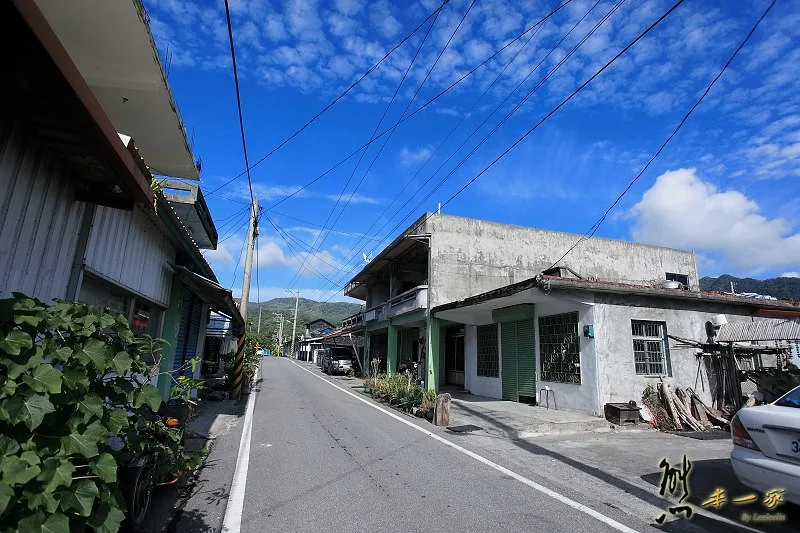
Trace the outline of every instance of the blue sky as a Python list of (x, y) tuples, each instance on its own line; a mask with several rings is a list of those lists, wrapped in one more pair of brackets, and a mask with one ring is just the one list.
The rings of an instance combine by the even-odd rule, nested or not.
[[(575, 0), (393, 132), (372, 145), (356, 168), (358, 155), (287, 201), (273, 205), (330, 168), (369, 140), (415, 53), (420, 51), (381, 126), (381, 132), (399, 120), (408, 104), (415, 110), (559, 5), (555, 0), (522, 3), (511, 0), (476, 0), (453, 39), (412, 102), (415, 93), (472, 1), (451, 0), (442, 10), (423, 45), (427, 24), (341, 101), (291, 142), (252, 170), (253, 188), (276, 228), (263, 218), (258, 255), (260, 300), (285, 295), (285, 288), (300, 289), (304, 297), (341, 299), (341, 289), (363, 263), (362, 253), (375, 254), (412, 220), (446, 200), (671, 6), (672, 2), (627, 0), (543, 83), (539, 83), (606, 14), (617, 2)], [(597, 235), (696, 250), (700, 275), (732, 274), (759, 277), (800, 274), (800, 91), (800, 3), (780, 0), (690, 120), (614, 211)], [(583, 234), (640, 170), (727, 61), (769, 2), (688, 1), (449, 205), (447, 213)], [(435, 1), (299, 0), (230, 0), (250, 161), (257, 161), (320, 110), (438, 7)], [(203, 161), (201, 187), (211, 192), (244, 169), (223, 4), (218, 0), (145, 0), (154, 34), (196, 156)], [(217, 250), (205, 253), (224, 286), (241, 287), (241, 252), (245, 234), (247, 179), (240, 178), (207, 199), (223, 240)], [(421, 205), (417, 205), (538, 83), (542, 86)], [(320, 232), (340, 196), (333, 233)], [(478, 127), (476, 132), (449, 162), (445, 162)], [(258, 299), (254, 277), (251, 300)]]

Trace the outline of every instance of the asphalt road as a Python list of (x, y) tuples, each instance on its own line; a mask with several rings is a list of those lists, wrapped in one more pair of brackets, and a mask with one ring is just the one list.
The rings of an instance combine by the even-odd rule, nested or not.
[[(650, 528), (650, 516), (637, 517), (597, 498), (582, 499), (583, 493), (558, 487), (556, 493), (547, 494), (549, 478), (529, 471), (520, 475), (544, 486), (544, 491), (529, 487), (517, 477), (518, 467), (510, 463), (511, 475), (487, 465), (477, 458), (450, 446), (337, 389), (308, 364), (272, 357), (262, 360), (263, 381), (254, 408), (250, 455), (241, 525), (242, 532), (287, 531), (522, 531), (563, 532), (586, 531), (644, 531)], [(431, 424), (408, 416), (407, 421), (433, 432)], [(457, 436), (450, 437), (436, 427), (437, 434), (459, 445)], [(355, 382), (334, 380), (341, 387)], [(504, 456), (491, 459), (500, 464)], [(574, 502), (588, 506), (576, 509)], [(590, 515), (594, 512), (602, 515), (599, 519)], [(574, 505), (564, 502), (566, 496)], [(559, 463), (550, 468), (563, 468)]]

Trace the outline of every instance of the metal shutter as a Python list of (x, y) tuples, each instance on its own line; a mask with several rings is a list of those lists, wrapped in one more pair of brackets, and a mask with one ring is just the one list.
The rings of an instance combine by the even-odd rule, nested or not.
[(523, 320), (516, 323), (517, 349), (517, 359), (518, 395), (536, 399), (536, 375), (535, 352), (535, 341), (534, 324), (533, 320)]
[(180, 372), (178, 372), (181, 367), (185, 365), (187, 361), (195, 357), (197, 350), (197, 343), (200, 327), (202, 306), (200, 301), (194, 294), (189, 291), (184, 289), (182, 296), (182, 311), (179, 330), (176, 341), (175, 356), (173, 367), (174, 377), (191, 374), (191, 369), (184, 369)]
[(502, 400), (518, 401), (517, 355), (517, 327), (516, 322), (507, 322), (500, 325), (501, 331), (501, 364)]
[(446, 384), (446, 328), (442, 327), (439, 330), (439, 374), (438, 379), (440, 387)]

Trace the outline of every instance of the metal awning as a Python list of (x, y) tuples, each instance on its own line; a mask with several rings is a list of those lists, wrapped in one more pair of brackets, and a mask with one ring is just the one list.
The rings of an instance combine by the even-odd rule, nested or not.
[(737, 323), (729, 323), (721, 326), (715, 338), (716, 342), (741, 342), (764, 341), (781, 341), (800, 340), (800, 319), (767, 319), (761, 321)]
[(231, 291), (221, 286), (217, 283), (209, 279), (192, 272), (184, 267), (176, 265), (172, 265), (179, 278), (191, 288), (202, 301), (208, 304), (214, 309), (225, 315), (231, 317), (233, 331), (235, 335), (241, 334), (244, 330), (245, 323), (233, 298)]
[(143, 6), (139, 0), (34, 0), (69, 56), (118, 132), (133, 138), (142, 157), (154, 173), (197, 180), (199, 176), (183, 125), (165, 75)]

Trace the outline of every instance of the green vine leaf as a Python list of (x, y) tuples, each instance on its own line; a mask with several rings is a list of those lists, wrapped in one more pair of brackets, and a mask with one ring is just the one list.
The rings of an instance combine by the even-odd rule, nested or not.
[(68, 516), (58, 513), (52, 515), (46, 520), (42, 526), (41, 533), (62, 533), (70, 530)]
[(119, 434), (122, 429), (128, 427), (129, 423), (129, 417), (127, 412), (122, 409), (115, 409), (106, 415), (104, 422), (106, 426), (112, 434)]
[(94, 527), (96, 533), (117, 533), (125, 517), (121, 510), (106, 503), (99, 505), (97, 512), (89, 521), (89, 525)]
[(28, 508), (32, 510), (42, 509), (49, 514), (53, 513), (58, 509), (59, 502), (53, 495), (51, 492), (38, 492), (34, 493), (29, 491), (23, 491), (23, 495), (28, 501)]
[(26, 463), (30, 466), (40, 465), (41, 461), (37, 453), (31, 450), (26, 450), (20, 455), (20, 459)]
[(90, 338), (85, 342), (78, 355), (79, 359), (83, 357), (85, 361), (93, 363), (96, 368), (101, 372), (104, 372), (108, 367), (108, 363), (107, 359), (109, 352), (108, 344), (98, 339)]
[(61, 487), (69, 487), (72, 482), (72, 477), (75, 471), (73, 464), (67, 460), (61, 460), (51, 457), (44, 461), (41, 474), (37, 477), (37, 481), (46, 482), (46, 491), (52, 492)]
[(26, 398), (24, 395), (16, 395), (7, 402), (4, 407), (8, 415), (9, 421), (13, 424), (23, 422), (32, 430), (38, 427), (46, 414), (54, 412), (55, 408), (46, 395), (34, 394)]
[(104, 413), (102, 400), (95, 394), (90, 394), (78, 402), (78, 406), (80, 411), (87, 414), (92, 415), (98, 418), (102, 418)]
[(20, 447), (19, 443), (15, 440), (5, 435), (0, 435), (0, 456), (6, 456), (16, 454), (17, 451), (19, 451)]
[(150, 384), (146, 384), (134, 393), (134, 406), (138, 408), (145, 404), (147, 404), (153, 411), (157, 411), (161, 407), (162, 400), (160, 391), (154, 386)]
[(98, 486), (91, 480), (87, 479), (80, 479), (68, 489), (63, 490), (61, 494), (61, 508), (66, 511), (70, 510), (74, 510), (81, 516), (86, 517), (90, 515), (95, 500), (99, 494)]
[(57, 394), (61, 392), (61, 386), (62, 372), (54, 368), (49, 364), (45, 364), (35, 367), (31, 375), (23, 376), (23, 381), (36, 392), (42, 393), (47, 392), (53, 394)]
[(38, 513), (31, 516), (29, 516), (20, 520), (17, 530), (17, 533), (41, 533), (42, 529), (43, 521), (42, 516)]
[(63, 371), (62, 379), (67, 388), (71, 389), (75, 389), (83, 391), (89, 388), (90, 382), (86, 374), (85, 370), (70, 367), (66, 367)]
[(112, 365), (117, 374), (121, 375), (126, 373), (131, 367), (133, 360), (126, 352), (120, 350), (116, 355), (112, 361)]
[(4, 338), (0, 338), (0, 350), (10, 355), (19, 355), (22, 349), (30, 349), (33, 345), (33, 340), (29, 334), (19, 330), (11, 330)]
[(91, 470), (103, 480), (108, 483), (115, 482), (117, 479), (117, 465), (116, 461), (112, 455), (108, 453), (102, 453), (96, 461), (90, 462)]
[(33, 479), (40, 473), (40, 468), (36, 465), (31, 466), (17, 456), (8, 456), (3, 458), (0, 468), (3, 474), (3, 480), (12, 485), (23, 485)]
[(14, 321), (17, 325), (21, 325), (25, 324), (36, 328), (43, 319), (43, 318), (35, 315), (21, 314), (15, 314)]
[(15, 494), (13, 489), (6, 483), (0, 480), (0, 515), (1, 517), (8, 507), (9, 503), (15, 498)]
[(88, 458), (92, 458), (98, 455), (98, 442), (104, 442), (110, 433), (106, 430), (98, 420), (89, 425), (83, 433), (74, 433), (62, 438), (62, 445), (66, 454), (78, 454)]

